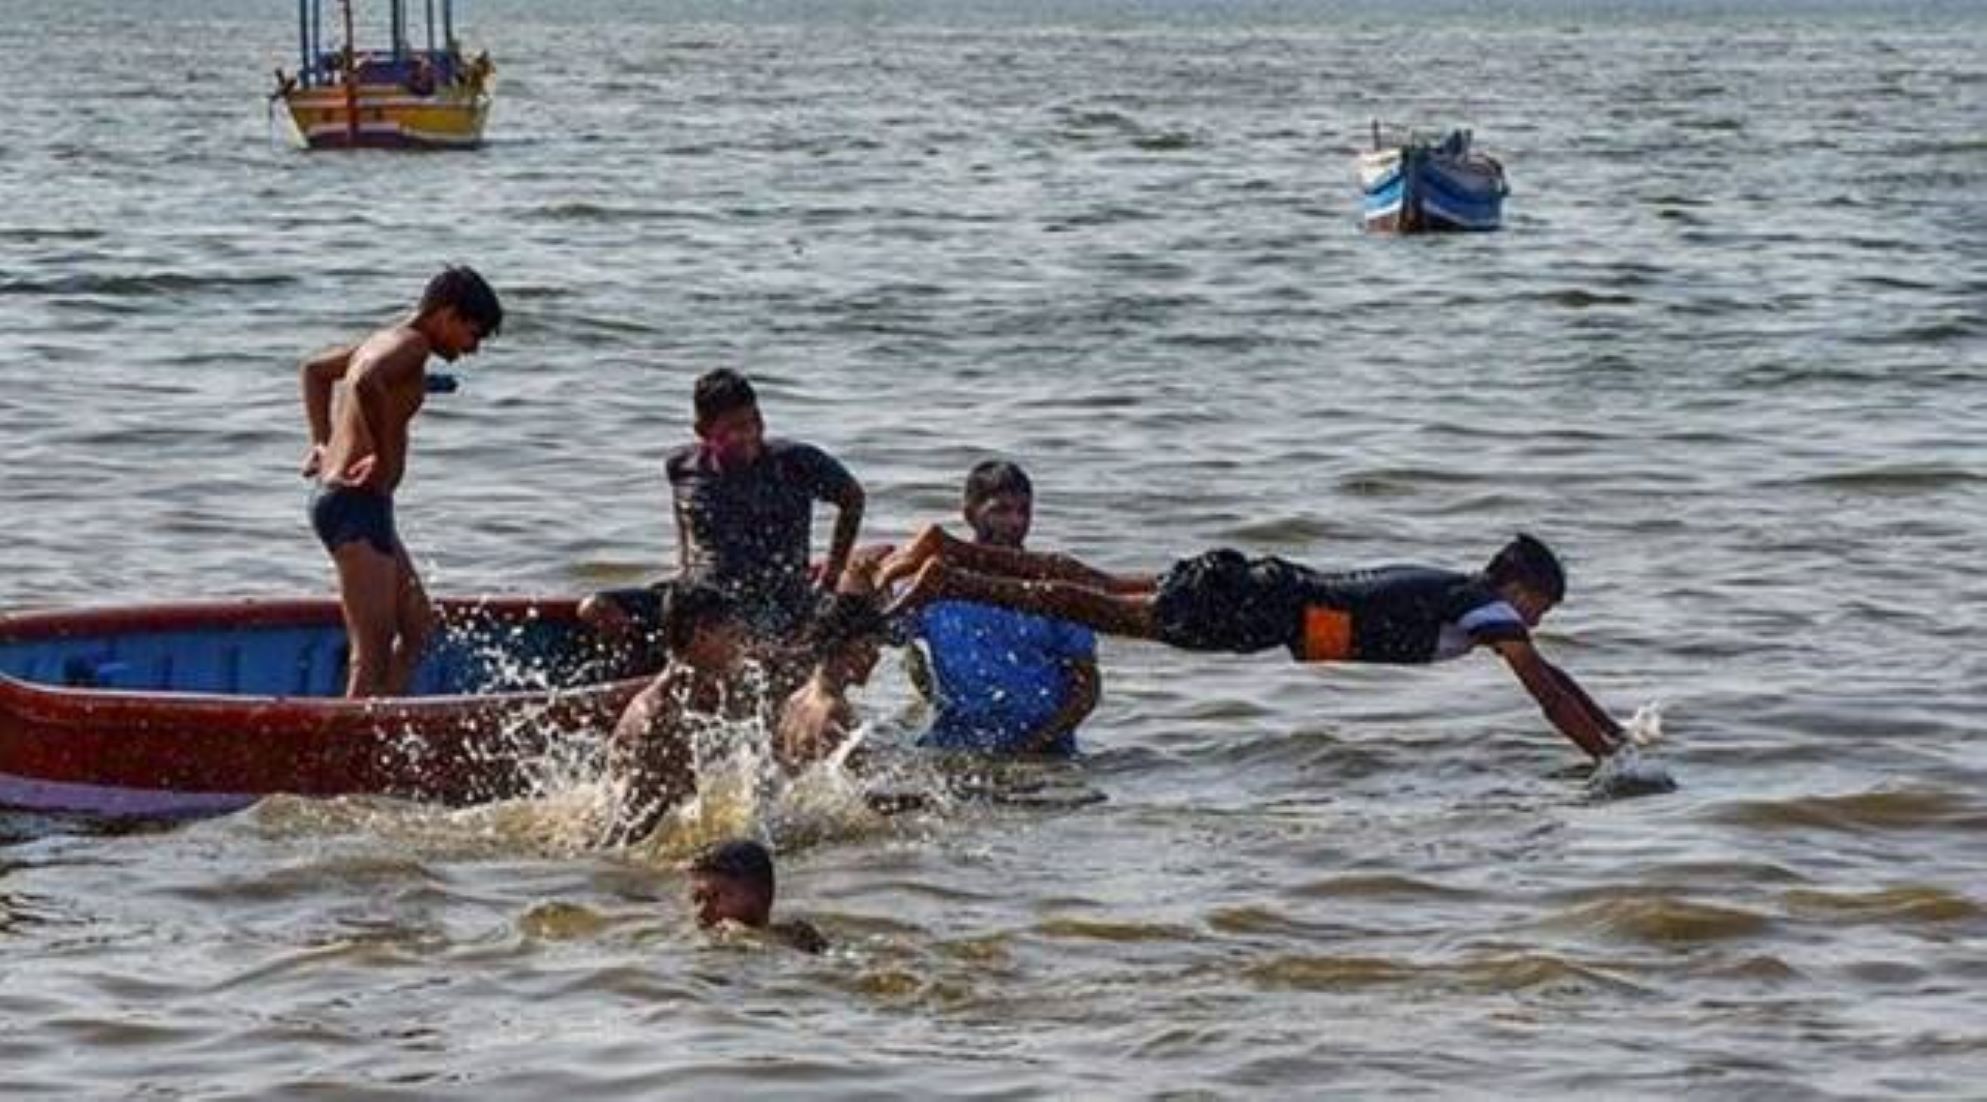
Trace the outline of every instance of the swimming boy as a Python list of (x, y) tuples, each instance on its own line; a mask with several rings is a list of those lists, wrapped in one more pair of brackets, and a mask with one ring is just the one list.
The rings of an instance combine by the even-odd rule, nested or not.
[(813, 925), (802, 920), (770, 921), (777, 886), (771, 854), (757, 842), (739, 839), (714, 844), (702, 851), (687, 864), (689, 897), (699, 926), (710, 930), (730, 923), (765, 932), (789, 947), (808, 953), (819, 953), (827, 949), (827, 941)]
[(666, 667), (626, 708), (609, 739), (608, 767), (620, 790), (615, 830), (618, 837), (639, 838), (649, 833), (669, 811), (695, 793), (697, 781), (694, 741), (699, 723), (753, 720), (756, 711), (744, 693), (737, 691), (744, 668), (748, 635), (729, 596), (713, 587), (682, 583), (669, 589), (664, 600), (662, 635), (669, 655)]
[(818, 658), (807, 681), (784, 701), (776, 727), (776, 749), (781, 761), (791, 768), (830, 756), (860, 723), (847, 694), (855, 687), (866, 684), (877, 663), (886, 628), (879, 601), (871, 593), (843, 592), (832, 598), (810, 626), (807, 636)]
[[(392, 498), (406, 471), (410, 422), (423, 404), (427, 387), (426, 364), (432, 355), (449, 362), (473, 353), (501, 328), (504, 310), (486, 281), (468, 267), (449, 267), (430, 279), (412, 316), (353, 345), (339, 346), (312, 357), (302, 365), (301, 386), (311, 442), (301, 473), (318, 481), (309, 508), (313, 528), (334, 561), (350, 651), (346, 696), (355, 697), (405, 694), (432, 627), (432, 612), (414, 566), (396, 531)], [(334, 404), (334, 386), (344, 384)]]
[(1481, 645), (1500, 654), (1559, 731), (1598, 761), (1623, 743), (1622, 728), (1565, 673), (1545, 660), (1533, 645), (1529, 630), (1565, 596), (1564, 571), (1545, 544), (1522, 533), (1500, 550), (1480, 573), (1464, 573), (1405, 566), (1324, 574), (1274, 557), (1251, 560), (1232, 550), (1217, 550), (1178, 563), (1159, 577), (1110, 576), (1072, 558), (964, 542), (932, 526), (882, 567), (879, 583), (915, 576), (895, 607), (908, 609), (942, 597), (971, 600), (1084, 623), (1102, 632), (1161, 642), (1186, 650), (1249, 653), (1285, 646), (1298, 661), (1350, 661), (1419, 665), (1458, 657)]
[[(720, 368), (697, 379), (693, 401), (697, 442), (678, 449), (666, 459), (677, 529), (681, 578), (717, 586), (739, 601), (739, 612), (756, 633), (776, 640), (798, 630), (814, 609), (818, 594), (809, 576), (813, 503), (835, 505), (838, 516), (821, 576), (831, 588), (846, 566), (862, 520), (865, 493), (843, 464), (813, 445), (767, 436), (755, 390), (743, 374)], [(580, 615), (610, 638), (624, 638), (653, 624), (655, 604), (647, 589), (609, 590), (587, 599)]]
[[(936, 705), (932, 727), (919, 739), (922, 746), (997, 754), (1074, 754), (1074, 730), (1096, 706), (1101, 685), (1092, 631), (1078, 624), (972, 601), (936, 600), (919, 608), (907, 625), (911, 638), (923, 643), (928, 659), (911, 649), (912, 679)], [(962, 513), (978, 545), (1021, 550), (1032, 524), (1033, 486), (1026, 473), (1014, 463), (990, 460), (974, 466), (964, 484)]]

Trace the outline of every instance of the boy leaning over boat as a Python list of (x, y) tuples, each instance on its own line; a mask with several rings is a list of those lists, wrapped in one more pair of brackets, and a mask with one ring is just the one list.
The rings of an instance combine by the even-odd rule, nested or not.
[(405, 473), (411, 421), (423, 404), (427, 390), (426, 364), (432, 355), (449, 362), (473, 353), (502, 327), (503, 309), (494, 291), (469, 267), (449, 267), (430, 279), (412, 315), (357, 342), (321, 351), (302, 364), (301, 389), (311, 442), (301, 472), (316, 481), (309, 508), (312, 527), (334, 562), (350, 649), (346, 694), (349, 698), (405, 694), (432, 626), (432, 612), (417, 572), (394, 527), (393, 496)]

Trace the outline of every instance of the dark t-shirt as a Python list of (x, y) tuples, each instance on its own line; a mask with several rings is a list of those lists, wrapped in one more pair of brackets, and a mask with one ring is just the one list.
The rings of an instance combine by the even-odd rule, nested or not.
[(689, 579), (719, 586), (741, 602), (745, 615), (760, 629), (779, 633), (791, 630), (803, 616), (811, 597), (808, 576), (813, 502), (841, 500), (858, 485), (845, 467), (822, 450), (804, 443), (768, 438), (761, 457), (749, 467), (719, 471), (701, 445), (690, 444), (669, 455), (666, 465)]

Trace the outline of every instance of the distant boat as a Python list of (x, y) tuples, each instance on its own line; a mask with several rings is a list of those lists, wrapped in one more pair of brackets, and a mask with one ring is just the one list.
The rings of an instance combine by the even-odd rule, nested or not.
[(311, 796), (376, 794), (461, 805), (528, 794), (548, 750), (571, 736), (583, 740), (608, 730), (644, 680), (600, 680), (599, 660), (570, 600), (486, 599), (437, 601), (443, 631), (428, 648), (408, 697), (343, 699), (348, 652), (339, 606), (330, 600), (245, 601), (0, 615), (0, 806), (116, 817), (188, 816), (225, 813), (277, 792)]
[(388, 47), (378, 51), (359, 51), (354, 36), (351, 0), (336, 0), (344, 26), (344, 45), (335, 49), (324, 48), (321, 0), (298, 0), (299, 70), (293, 75), (277, 69), (277, 88), (271, 98), (283, 101), (298, 144), (310, 149), (359, 148), (459, 149), (480, 146), (491, 101), (490, 89), (494, 68), (486, 52), (465, 59), (454, 35), (453, 1), (438, 0), (425, 0), (426, 24), (425, 49), (412, 45), (407, 32), (407, 9), (412, 0), (390, 0)]
[(1457, 129), (1440, 138), (1408, 130), (1384, 129), (1376, 122), (1373, 129), (1374, 149), (1359, 156), (1358, 170), (1363, 193), (1363, 221), (1369, 232), (1407, 233), (1496, 230), (1501, 226), (1503, 198), (1509, 193), (1503, 168), (1497, 159), (1474, 148), (1470, 130)]

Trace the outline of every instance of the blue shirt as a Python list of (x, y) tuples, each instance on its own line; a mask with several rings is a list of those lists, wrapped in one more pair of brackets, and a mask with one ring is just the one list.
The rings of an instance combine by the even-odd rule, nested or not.
[[(920, 739), (921, 746), (1013, 754), (1063, 708), (1075, 685), (1069, 665), (1082, 660), (1094, 660), (1095, 642), (1091, 631), (1078, 625), (982, 604), (947, 600), (923, 606), (910, 626), (911, 637), (925, 641), (934, 683), (936, 715), (930, 730)], [(1067, 755), (1075, 753), (1074, 733), (1069, 731), (1045, 749), (1048, 753)]]

